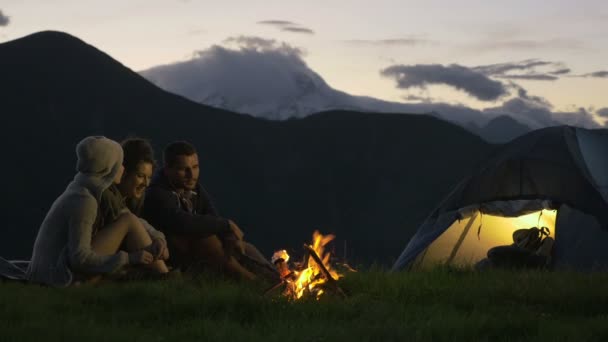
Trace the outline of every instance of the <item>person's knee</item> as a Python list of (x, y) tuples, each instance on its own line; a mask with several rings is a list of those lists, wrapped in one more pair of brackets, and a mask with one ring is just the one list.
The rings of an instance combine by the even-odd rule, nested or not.
[(117, 221), (121, 221), (127, 224), (128, 225), (133, 225), (133, 224), (137, 219), (137, 217), (133, 214), (130, 212), (123, 212), (125, 213), (121, 213), (117, 219)]
[(204, 249), (207, 254), (211, 257), (220, 260), (225, 260), (226, 256), (221, 240), (215, 235), (205, 239), (204, 244)]
[(140, 220), (137, 216), (129, 212), (121, 214), (118, 220), (122, 220), (128, 228), (128, 233), (132, 235), (139, 235), (148, 234)]

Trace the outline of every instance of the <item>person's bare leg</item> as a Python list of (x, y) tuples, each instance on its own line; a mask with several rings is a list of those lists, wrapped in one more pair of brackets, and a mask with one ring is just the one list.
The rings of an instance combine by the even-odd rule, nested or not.
[[(122, 214), (121, 216), (128, 216), (129, 221), (131, 222), (130, 227), (130, 231), (127, 235), (124, 241), (127, 251), (136, 251), (140, 249), (148, 249), (152, 244), (152, 240), (150, 236), (137, 216), (130, 214)], [(150, 268), (160, 273), (165, 273), (169, 272), (168, 268), (163, 260), (156, 260), (151, 264), (149, 266)]]
[(266, 265), (272, 267), (270, 268), (274, 269), (274, 267), (254, 245), (250, 243), (244, 241), (245, 255), (248, 257), (258, 262)]
[[(153, 243), (148, 233), (135, 215), (129, 213), (122, 215), (115, 221), (110, 224), (103, 227), (94, 237), (91, 244), (93, 249), (96, 253), (108, 255), (116, 253), (123, 242), (128, 253), (149, 247)], [(163, 260), (157, 260), (148, 266), (148, 267), (160, 273), (165, 273), (169, 271)]]
[[(232, 256), (226, 254), (222, 243), (218, 237), (214, 235), (206, 238), (200, 238), (193, 241), (188, 241), (188, 250), (185, 254), (194, 259), (203, 261), (218, 269), (221, 272), (227, 273), (238, 278), (252, 280), (256, 278), (256, 276), (245, 268)], [(185, 245), (185, 238), (174, 239), (175, 245)]]

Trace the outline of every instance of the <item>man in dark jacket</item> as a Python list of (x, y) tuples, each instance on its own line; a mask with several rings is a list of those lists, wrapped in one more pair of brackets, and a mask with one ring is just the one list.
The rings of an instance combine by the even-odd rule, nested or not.
[(168, 240), (172, 264), (182, 267), (187, 267), (200, 263), (217, 270), (245, 279), (253, 279), (257, 276), (243, 265), (243, 259), (269, 265), (263, 256), (254, 246), (243, 241), (243, 233), (234, 222), (219, 215), (202, 186), (198, 183), (199, 173), (199, 165), (197, 151), (191, 144), (182, 141), (172, 143), (165, 148), (163, 155), (163, 167), (157, 171), (146, 193), (142, 216), (158, 229), (164, 232)]

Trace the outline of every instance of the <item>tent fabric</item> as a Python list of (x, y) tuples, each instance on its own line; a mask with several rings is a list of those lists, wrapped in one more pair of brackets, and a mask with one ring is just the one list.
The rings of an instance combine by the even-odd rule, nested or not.
[(487, 257), (488, 250), (497, 246), (511, 245), (513, 241), (513, 233), (521, 228), (540, 227), (547, 227), (549, 231), (549, 236), (555, 238), (556, 210), (541, 209), (541, 210), (517, 216), (505, 216), (477, 213), (465, 219), (455, 221), (437, 238), (428, 245), (423, 252), (418, 255), (412, 265), (412, 269), (428, 269), (438, 265), (465, 266), (473, 265)]
[(484, 214), (489, 214), (498, 216), (511, 217), (519, 216), (530, 213), (539, 211), (545, 209), (555, 209), (554, 205), (551, 201), (545, 200), (514, 200), (510, 201), (498, 201), (486, 203), (483, 203), (477, 206), (479, 211)]
[(590, 174), (594, 181), (596, 186), (599, 190), (605, 200), (608, 201), (608, 172), (605, 171), (608, 170), (608, 132), (604, 131), (590, 131), (582, 129), (577, 129), (577, 138), (581, 153)]
[[(487, 221), (489, 216), (515, 217), (546, 210), (551, 210), (555, 209), (552, 202), (545, 200), (517, 200), (513, 201), (499, 201), (470, 206), (446, 213), (436, 218), (431, 217), (421, 226), (404, 250), (393, 267), (394, 270), (399, 270), (408, 266), (435, 241), (445, 232), (456, 223), (466, 223), (470, 220), (473, 224), (468, 230), (474, 230), (473, 235), (482, 234), (487, 234), (489, 229), (492, 229), (492, 225)], [(504, 244), (508, 244), (513, 241), (504, 241)], [(455, 246), (450, 248), (459, 249)], [(484, 215), (487, 216), (484, 222)]]
[(452, 211), (440, 216), (427, 219), (411, 239), (404, 250), (395, 263), (392, 269), (395, 270), (401, 270), (409, 267), (416, 257), (426, 249), (430, 243), (438, 237), (457, 220), (460, 218), (458, 211)]
[(458, 185), (458, 191), (447, 200), (438, 212), (453, 210), (469, 205), (499, 200), (528, 199), (542, 198), (570, 205), (595, 216), (608, 226), (608, 212), (606, 202), (599, 190), (594, 184), (580, 151), (574, 127), (553, 127), (534, 131), (509, 143), (483, 166)]
[(553, 268), (559, 270), (608, 271), (608, 252), (606, 246), (608, 246), (608, 231), (602, 228), (594, 218), (566, 205), (560, 208), (556, 223), (556, 239), (553, 249), (553, 255), (554, 259)]
[[(393, 266), (393, 270), (400, 270), (408, 268), (416, 258), (422, 252), (458, 219), (462, 219), (477, 212), (505, 216), (517, 216), (540, 209), (550, 209), (567, 208), (562, 215), (558, 213), (559, 220), (556, 224), (556, 237), (560, 239), (560, 229), (565, 229), (564, 240), (573, 234), (588, 234), (586, 228), (579, 229), (573, 226), (577, 220), (584, 216), (591, 217), (599, 231), (608, 232), (608, 133), (604, 130), (590, 130), (565, 126), (541, 129), (520, 137), (505, 145), (476, 170), (458, 184), (421, 225)], [(561, 247), (561, 255), (572, 259), (571, 252), (566, 253), (564, 247), (567, 243), (563, 241), (557, 242), (555, 248)], [(590, 264), (581, 260), (572, 264), (589, 269)]]

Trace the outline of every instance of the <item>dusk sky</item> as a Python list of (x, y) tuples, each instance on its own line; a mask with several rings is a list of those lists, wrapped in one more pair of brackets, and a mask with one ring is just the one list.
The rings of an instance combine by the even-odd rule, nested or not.
[(188, 60), (198, 51), (204, 51), (215, 45), (229, 45), (228, 39), (243, 36), (272, 39), (303, 51), (302, 59), (334, 88), (355, 95), (363, 95), (391, 101), (408, 102), (414, 99), (459, 104), (478, 109), (498, 106), (513, 94), (513, 87), (522, 87), (531, 96), (544, 98), (554, 111), (571, 112), (584, 108), (601, 123), (608, 114), (608, 2), (604, 0), (553, 1), (515, 0), (501, 2), (476, 0), (450, 1), (358, 0), (254, 1), (147, 0), (143, 1), (31, 0), (3, 0), (0, 4), (0, 43), (43, 30), (60, 30), (76, 36), (104, 51), (133, 70), (140, 71), (155, 66)]

